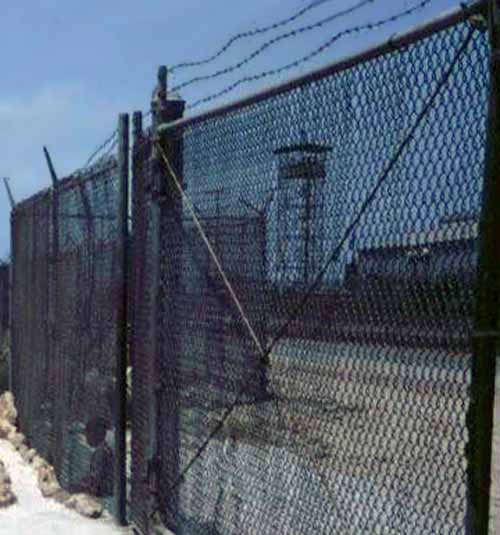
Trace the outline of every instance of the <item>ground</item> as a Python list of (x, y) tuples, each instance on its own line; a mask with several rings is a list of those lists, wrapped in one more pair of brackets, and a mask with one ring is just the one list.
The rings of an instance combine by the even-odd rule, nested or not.
[(39, 535), (89, 535), (131, 535), (131, 530), (117, 527), (109, 516), (99, 520), (92, 520), (83, 518), (73, 511), (68, 510), (64, 506), (43, 497), (37, 487), (35, 471), (31, 466), (25, 464), (9, 442), (0, 439), (0, 458), (5, 464), (12, 481), (13, 490), (19, 500), (16, 504), (4, 510), (0, 510), (0, 535), (31, 535), (35, 533)]
[(497, 357), (496, 376), (495, 418), (493, 448), (493, 466), (492, 471), (493, 475), (492, 480), (492, 501), (491, 505), (492, 517), (490, 532), (493, 535), (500, 533), (500, 357)]

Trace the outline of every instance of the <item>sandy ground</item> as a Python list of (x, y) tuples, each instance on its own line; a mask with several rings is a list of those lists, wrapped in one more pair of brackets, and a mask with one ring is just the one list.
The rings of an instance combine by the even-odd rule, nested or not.
[(130, 530), (115, 526), (112, 519), (107, 516), (99, 520), (86, 519), (51, 500), (43, 498), (36, 485), (36, 476), (33, 468), (25, 464), (9, 442), (0, 439), (0, 458), (5, 464), (12, 481), (12, 488), (18, 499), (16, 504), (4, 510), (0, 510), (0, 535), (69, 535), (131, 535)]
[[(465, 418), (468, 400), (469, 366), (466, 355), (426, 350), (422, 352), (384, 347), (366, 347), (293, 341), (283, 341), (271, 356), (270, 387), (282, 401), (278, 404), (268, 403), (237, 407), (226, 422), (224, 435), (213, 442), (186, 479), (182, 495), (188, 517), (203, 523), (220, 521), (226, 534), (242, 535), (242, 525), (249, 533), (263, 532), (278, 505), (270, 502), (270, 495), (293, 520), (285, 525), (280, 514), (280, 534), (363, 534), (377, 533), (419, 535), (434, 533), (462, 533), (465, 520), (466, 465), (465, 450), (467, 435)], [(204, 412), (188, 407), (183, 421), (186, 463), (195, 450), (198, 437), (191, 434), (194, 429), (212, 428), (221, 415), (219, 410)], [(491, 534), (500, 535), (500, 366), (497, 387), (494, 466)], [(330, 497), (331, 508), (325, 507), (325, 496)], [(264, 535), (277, 533), (270, 527)]]

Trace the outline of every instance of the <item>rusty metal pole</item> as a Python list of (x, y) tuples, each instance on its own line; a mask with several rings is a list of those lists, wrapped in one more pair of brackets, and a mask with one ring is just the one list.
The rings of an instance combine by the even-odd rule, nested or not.
[(15, 280), (16, 268), (16, 229), (17, 231), (15, 206), (13, 206), (10, 217), (10, 243), (11, 249), (9, 273), (10, 292), (9, 299), (9, 358), (8, 362), (9, 384), (9, 389), (15, 396), (16, 392), (15, 376), (14, 367), (14, 362), (17, 356), (16, 339), (15, 329), (16, 325), (15, 321), (16, 315), (16, 306), (15, 293), (17, 289)]
[(152, 135), (151, 170), (149, 187), (151, 194), (151, 239), (152, 289), (149, 325), (151, 344), (150, 362), (148, 364), (148, 381), (149, 388), (148, 395), (149, 399), (148, 406), (148, 441), (146, 455), (147, 467), (146, 479), (149, 492), (148, 517), (148, 530), (152, 531), (154, 527), (154, 518), (158, 511), (158, 494), (159, 490), (158, 473), (159, 458), (157, 433), (158, 427), (158, 415), (159, 411), (158, 402), (159, 388), (157, 368), (160, 356), (159, 331), (158, 327), (160, 316), (159, 310), (161, 306), (161, 241), (160, 237), (161, 213), (157, 192), (161, 188), (162, 180), (162, 171), (159, 152), (155, 142), (158, 135), (158, 128), (163, 121), (163, 117), (166, 106), (167, 86), (167, 71), (166, 66), (159, 67), (157, 84), (153, 93), (151, 104), (152, 120)]
[[(163, 172), (162, 188), (158, 190), (162, 225), (162, 243), (164, 254), (168, 252), (168, 259), (162, 271), (163, 299), (163, 313), (164, 345), (161, 349), (161, 357), (158, 368), (162, 383), (159, 393), (162, 413), (158, 415), (162, 438), (168, 437), (168, 447), (162, 450), (161, 467), (162, 481), (168, 481), (169, 488), (161, 489), (165, 493), (166, 519), (167, 528), (175, 532), (182, 527), (178, 525), (178, 481), (180, 469), (180, 457), (179, 414), (181, 393), (178, 375), (181, 348), (179, 326), (179, 288), (181, 284), (182, 242), (182, 199), (162, 160)], [(182, 184), (183, 176), (183, 132), (170, 129), (161, 134), (158, 140), (175, 173)], [(167, 124), (182, 118), (186, 104), (181, 98), (167, 97), (165, 112), (162, 118)]]
[(126, 465), (127, 381), (128, 345), (128, 286), (129, 245), (129, 114), (120, 114), (118, 130), (119, 134), (118, 161), (119, 189), (119, 211), (118, 215), (120, 243), (119, 250), (119, 268), (122, 280), (118, 319), (118, 331), (119, 335), (116, 365), (115, 450), (116, 455), (114, 477), (115, 517), (119, 525), (127, 525), (126, 506)]
[(60, 210), (59, 183), (47, 151), (44, 146), (44, 151), (46, 155), (52, 182), (52, 186), (50, 199), (51, 221), (52, 228), (48, 238), (51, 245), (51, 257), (48, 274), (47, 297), (46, 303), (49, 328), (47, 342), (47, 358), (49, 362), (48, 368), (53, 370), (58, 384), (64, 388), (64, 394), (58, 396), (54, 403), (52, 416), (55, 431), (52, 435), (51, 451), (53, 458), (53, 464), (58, 474), (62, 468), (62, 456), (64, 437), (64, 426), (66, 421), (67, 401), (66, 379), (67, 375), (67, 362), (61, 354), (58, 344), (58, 306), (59, 298), (58, 294), (59, 278), (60, 243)]
[[(158, 72), (158, 84), (153, 96), (152, 108), (153, 116), (152, 187), (153, 302), (151, 323), (153, 348), (151, 407), (150, 405), (149, 479), (152, 501), (150, 512), (150, 517), (166, 514), (163, 520), (169, 529), (176, 530), (176, 497), (168, 494), (169, 488), (160, 488), (161, 480), (176, 481), (179, 468), (177, 422), (178, 418), (176, 406), (169, 403), (166, 408), (165, 398), (175, 399), (175, 381), (177, 352), (174, 333), (170, 332), (169, 325), (173, 318), (175, 303), (174, 295), (168, 293), (177, 280), (180, 258), (173, 252), (165, 265), (165, 250), (169, 251), (180, 231), (176, 224), (179, 207), (179, 196), (172, 195), (173, 189), (169, 187), (168, 174), (162, 161), (158, 144), (159, 142), (181, 177), (182, 146), (175, 141), (170, 133), (166, 135), (161, 133), (161, 126), (182, 117), (185, 105), (181, 99), (167, 99), (167, 69), (163, 65)], [(160, 428), (168, 435), (169, 444), (160, 451), (159, 442), (161, 438), (158, 432)], [(168, 350), (161, 343), (160, 337), (164, 338), (168, 337)], [(158, 328), (160, 321), (164, 332), (160, 333)], [(161, 382), (168, 379), (168, 388)], [(177, 494), (177, 489), (169, 493)]]
[(495, 387), (496, 358), (500, 353), (500, 16), (500, 0), (489, 0), (489, 22), (492, 59), (491, 63), (490, 94), (487, 149), (486, 157), (483, 210), (480, 231), (480, 253), (476, 319), (471, 377), (471, 401), (467, 418), (469, 432), (468, 465), (469, 508), (467, 533), (471, 535), (489, 535), (492, 453)]

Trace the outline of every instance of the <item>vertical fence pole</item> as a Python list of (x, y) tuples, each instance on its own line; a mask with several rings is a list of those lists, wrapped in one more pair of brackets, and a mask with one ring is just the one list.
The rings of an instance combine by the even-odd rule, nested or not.
[(489, 17), (492, 52), (489, 113), (483, 208), (481, 230), (478, 297), (472, 367), (471, 402), (468, 414), (469, 441), (468, 456), (470, 514), (468, 532), (472, 535), (488, 535), (490, 507), (493, 427), (496, 358), (500, 350), (500, 218), (500, 61), (499, 53), (500, 31), (498, 14), (500, 0), (489, 0)]
[[(66, 419), (66, 394), (64, 387), (67, 374), (66, 369), (67, 363), (58, 350), (57, 313), (58, 309), (59, 259), (59, 233), (60, 222), (59, 215), (60, 197), (57, 177), (51, 171), (52, 187), (50, 201), (51, 231), (49, 235), (49, 248), (51, 248), (51, 255), (48, 270), (46, 307), (49, 327), (46, 342), (47, 352), (49, 376), (57, 381), (55, 387), (59, 393), (54, 402), (52, 417), (52, 442), (49, 457), (58, 474), (62, 466), (64, 434), (64, 430)], [(53, 164), (49, 163), (49, 170)], [(65, 392), (62, 396), (60, 391)]]
[(14, 365), (16, 356), (15, 315), (15, 296), (16, 286), (15, 281), (16, 259), (16, 227), (15, 207), (12, 207), (10, 218), (10, 241), (11, 253), (9, 273), (10, 292), (9, 301), (9, 349), (8, 372), (9, 389), (14, 395), (16, 386), (15, 382)]
[(127, 416), (126, 411), (127, 391), (128, 333), (128, 281), (129, 249), (129, 123), (129, 114), (121, 114), (119, 118), (118, 133), (119, 138), (118, 159), (119, 189), (119, 262), (121, 277), (121, 287), (118, 320), (118, 342), (116, 368), (116, 452), (114, 481), (115, 485), (115, 509), (116, 521), (121, 525), (126, 525), (127, 521), (126, 512), (126, 432)]
[[(179, 408), (180, 390), (178, 375), (180, 352), (179, 300), (178, 295), (181, 278), (182, 240), (182, 200), (162, 160), (163, 172), (162, 187), (158, 190), (161, 209), (163, 251), (168, 251), (168, 261), (164, 265), (162, 282), (164, 291), (162, 312), (164, 316), (163, 323), (164, 336), (159, 373), (163, 382), (161, 393), (161, 417), (159, 424), (162, 439), (168, 436), (168, 447), (162, 449), (161, 466), (162, 481), (168, 481), (171, 487), (178, 482), (180, 466)], [(183, 137), (174, 130), (166, 130), (158, 139), (181, 184), (183, 179)], [(163, 499), (166, 515), (167, 528), (175, 532), (179, 529), (178, 522), (178, 488), (163, 489), (167, 494)], [(181, 118), (184, 112), (185, 102), (179, 98), (167, 98), (163, 121), (169, 123)]]
[[(144, 290), (143, 286), (139, 287), (138, 282), (138, 266), (144, 266), (145, 260), (144, 256), (145, 244), (139, 242), (138, 234), (141, 230), (139, 227), (139, 219), (144, 212), (143, 199), (141, 192), (143, 188), (139, 189), (143, 184), (138, 183), (144, 178), (143, 172), (142, 157), (143, 151), (141, 145), (143, 141), (143, 118), (141, 110), (133, 112), (132, 128), (133, 142), (131, 167), (132, 171), (132, 187), (131, 196), (132, 220), (131, 230), (133, 238), (129, 250), (131, 256), (129, 264), (129, 294), (130, 298), (128, 304), (130, 312), (129, 322), (130, 324), (130, 345), (135, 344), (135, 327), (134, 304), (139, 302), (140, 296), (139, 292)], [(131, 348), (130, 355), (132, 359), (134, 355), (134, 352)], [(144, 217), (140, 221), (145, 224)], [(134, 363), (131, 361), (132, 371)], [(143, 242), (144, 237), (141, 235)]]
[(157, 364), (160, 357), (159, 334), (158, 325), (160, 318), (159, 310), (160, 306), (161, 280), (160, 272), (161, 268), (161, 243), (160, 236), (161, 212), (156, 193), (161, 184), (161, 171), (160, 156), (154, 141), (157, 136), (158, 128), (162, 121), (162, 112), (165, 107), (167, 90), (166, 85), (167, 74), (166, 67), (162, 66), (158, 72), (158, 80), (151, 104), (152, 120), (152, 135), (153, 143), (151, 157), (150, 187), (151, 191), (151, 235), (152, 291), (149, 324), (151, 340), (151, 352), (150, 356), (148, 381), (149, 407), (148, 420), (147, 471), (146, 477), (149, 487), (150, 502), (147, 507), (148, 513), (148, 531), (153, 531), (153, 518), (158, 508), (158, 446), (157, 442), (158, 412), (158, 383)]
[[(180, 172), (182, 153), (179, 143), (160, 134), (160, 126), (182, 117), (185, 105), (184, 100), (167, 98), (167, 68), (161, 65), (158, 72), (158, 83), (152, 104), (153, 120), (152, 185), (153, 214), (152, 222), (153, 272), (153, 297), (152, 316), (153, 352), (152, 403), (150, 409), (149, 479), (153, 502), (150, 511), (150, 518), (158, 512), (166, 513), (167, 517), (163, 519), (169, 529), (176, 530), (176, 501), (175, 496), (165, 494), (169, 489), (160, 489), (160, 479), (162, 474), (166, 480), (172, 482), (177, 479), (178, 463), (177, 409), (169, 403), (166, 408), (164, 396), (168, 396), (168, 401), (175, 398), (176, 351), (175, 346), (175, 338), (169, 328), (175, 306), (173, 294), (166, 294), (178, 278), (179, 260), (174, 252), (170, 255), (166, 265), (162, 245), (170, 252), (170, 244), (166, 245), (165, 239), (176, 239), (169, 233), (180, 232), (178, 228), (171, 224), (177, 213), (176, 203), (171, 202), (174, 197), (167, 185), (167, 174), (156, 142), (161, 142), (167, 154), (178, 172)], [(168, 445), (163, 445), (160, 462), (159, 441), (159, 431), (160, 427), (168, 438)], [(164, 336), (168, 337), (167, 348), (162, 346), (158, 327), (161, 321)], [(169, 385), (166, 392), (161, 380), (167, 380)], [(162, 273), (169, 279), (163, 282)], [(166, 377), (165, 367), (169, 369)]]

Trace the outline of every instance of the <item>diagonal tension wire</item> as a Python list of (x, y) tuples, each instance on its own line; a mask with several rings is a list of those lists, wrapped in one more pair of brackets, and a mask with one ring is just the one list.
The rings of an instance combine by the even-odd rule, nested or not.
[[(448, 68), (439, 81), (435, 89), (402, 142), (396, 151), (371, 192), (362, 204), (358, 213), (347, 228), (342, 238), (317, 276), (307, 293), (284, 324), (263, 355), (263, 364), (279, 340), (285, 335), (288, 328), (301, 314), (305, 306), (332, 264), (338, 257), (343, 247), (373, 201), (390, 174), (398, 162), (401, 156), (414, 137), (418, 129), (437, 99), (443, 88), (449, 80), (459, 60), (469, 45), (475, 30), (471, 28)], [(167, 494), (179, 486), (187, 473), (204, 452), (213, 438), (217, 435), (240, 400), (246, 388), (246, 383), (241, 389), (234, 401), (202, 444), (176, 480), (168, 490)], [(161, 145), (156, 141), (164, 162), (177, 187), (182, 193), (183, 198), (188, 198), (186, 193), (182, 189), (180, 182)]]
[(174, 87), (171, 91), (178, 91), (184, 88), (192, 85), (196, 83), (211, 80), (230, 73), (239, 69), (246, 65), (272, 47), (280, 42), (322, 27), (342, 17), (353, 13), (367, 5), (374, 2), (376, 0), (361, 0), (356, 4), (348, 8), (339, 11), (314, 23), (295, 29), (277, 36), (263, 44), (244, 59), (232, 65), (208, 75), (197, 76)]
[(348, 35), (360, 33), (366, 30), (371, 31), (397, 21), (422, 9), (429, 4), (433, 0), (423, 0), (413, 7), (377, 21), (355, 26), (341, 31), (334, 35), (320, 46), (308, 54), (292, 62), (280, 67), (264, 71), (258, 74), (245, 76), (220, 91), (196, 101), (186, 108), (192, 109), (198, 106), (212, 101), (225, 95), (230, 93), (240, 86), (244, 84), (261, 80), (268, 77), (277, 75), (297, 67), (313, 59), (327, 50), (340, 39)]
[(261, 344), (240, 301), (227, 276), (218, 257), (209, 240), (201, 222), (198, 217), (194, 205), (189, 197), (183, 189), (179, 180), (160, 143), (156, 142), (161, 156), (164, 163), (173, 180), (176, 187), (186, 204), (201, 237), (206, 246), (213, 261), (243, 320), (251, 337), (261, 354), (264, 355), (264, 349)]
[(315, 0), (307, 5), (291, 16), (280, 21), (267, 26), (239, 33), (228, 40), (224, 46), (215, 54), (205, 59), (196, 61), (180, 63), (170, 68), (171, 73), (185, 68), (206, 65), (216, 60), (222, 55), (235, 43), (246, 38), (267, 33), (270, 31), (278, 29), (291, 23), (297, 20), (308, 12), (317, 7), (331, 1), (332, 0)]

